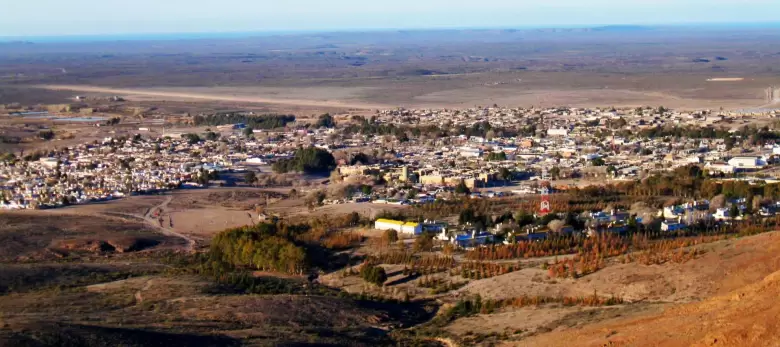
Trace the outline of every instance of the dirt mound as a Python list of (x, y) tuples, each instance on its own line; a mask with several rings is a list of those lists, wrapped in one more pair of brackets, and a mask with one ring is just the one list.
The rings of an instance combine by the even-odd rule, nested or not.
[(117, 217), (90, 215), (68, 214), (63, 211), (25, 211), (23, 212), (5, 212), (0, 214), (0, 260), (13, 260), (38, 259), (52, 257), (56, 254), (49, 251), (60, 249), (66, 252), (79, 250), (92, 253), (107, 252), (132, 252), (156, 246), (177, 245), (183, 242), (177, 238), (162, 236), (143, 222)]
[(73, 239), (54, 241), (56, 242), (49, 248), (58, 253), (77, 252), (98, 253), (122, 253), (139, 251), (159, 245), (162, 241), (151, 238), (137, 237), (118, 237), (103, 240), (87, 239)]

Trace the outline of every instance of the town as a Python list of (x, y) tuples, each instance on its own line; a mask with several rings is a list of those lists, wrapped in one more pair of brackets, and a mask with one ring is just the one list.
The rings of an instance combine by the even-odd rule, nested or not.
[[(43, 209), (116, 199), (132, 195), (157, 193), (167, 190), (218, 186), (288, 187), (319, 196), (310, 206), (349, 203), (416, 205), (455, 200), (463, 196), (472, 199), (538, 199), (549, 207), (550, 196), (593, 186), (631, 184), (685, 167), (697, 168), (698, 175), (722, 182), (760, 183), (772, 189), (778, 181), (772, 172), (780, 147), (775, 144), (778, 111), (748, 114), (710, 111), (680, 112), (663, 108), (607, 109), (585, 109), (567, 108), (531, 109), (490, 107), (461, 110), (389, 110), (370, 115), (323, 115), (311, 123), (297, 123), (294, 116), (260, 115), (244, 112), (196, 116), (184, 122), (200, 126), (200, 132), (177, 132), (175, 128), (157, 132), (145, 126), (129, 137), (105, 139), (43, 153), (7, 153), (0, 164), (1, 209)], [(774, 216), (780, 203), (771, 192), (758, 196), (730, 195), (713, 205), (708, 201), (716, 195), (689, 194), (687, 200), (660, 209), (593, 211), (567, 219), (563, 211), (529, 210), (545, 223), (517, 223), (517, 218), (474, 225), (467, 220), (455, 229), (443, 222), (378, 220), (375, 227), (419, 236), (423, 231), (433, 232), (437, 239), (465, 248), (488, 243), (545, 239), (549, 233), (627, 233), (629, 226), (646, 225), (669, 233), (700, 223), (718, 223), (741, 219), (748, 211), (765, 217)], [(305, 151), (328, 158), (312, 166), (294, 164)], [(290, 178), (293, 171), (319, 174), (322, 179), (315, 181)], [(324, 192), (321, 182), (346, 186)]]

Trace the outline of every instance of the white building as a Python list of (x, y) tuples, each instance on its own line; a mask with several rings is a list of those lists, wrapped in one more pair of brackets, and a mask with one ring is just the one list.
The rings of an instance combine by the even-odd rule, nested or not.
[(548, 129), (547, 131), (547, 135), (550, 136), (560, 136), (564, 137), (568, 136), (568, 130), (563, 128), (559, 128), (561, 129)]
[(377, 219), (375, 222), (375, 229), (382, 230), (395, 230), (400, 233), (415, 235), (422, 234), (422, 226), (420, 223), (410, 222), (405, 222), (387, 219)]
[(766, 161), (762, 157), (752, 156), (738, 156), (740, 157), (735, 157), (729, 160), (728, 164), (738, 169), (755, 169), (762, 168), (767, 165)]
[(460, 155), (466, 157), (481, 157), (483, 153), (482, 149), (478, 148), (468, 147), (461, 147), (459, 150)]

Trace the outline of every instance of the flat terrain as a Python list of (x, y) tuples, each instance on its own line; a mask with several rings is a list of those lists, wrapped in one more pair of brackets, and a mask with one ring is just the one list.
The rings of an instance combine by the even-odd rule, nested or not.
[(208, 40), (6, 44), (0, 48), (0, 103), (62, 103), (74, 95), (120, 95), (138, 104), (161, 107), (177, 103), (237, 107), (261, 110), (315, 112), (363, 112), (377, 108), (412, 107), (460, 107), (498, 104), (504, 106), (635, 106), (646, 105), (685, 108), (749, 108), (767, 105), (764, 89), (780, 83), (780, 52), (773, 48), (780, 39), (777, 30), (739, 27), (645, 27), (628, 30), (591, 28), (548, 30), (461, 30), (306, 34)]

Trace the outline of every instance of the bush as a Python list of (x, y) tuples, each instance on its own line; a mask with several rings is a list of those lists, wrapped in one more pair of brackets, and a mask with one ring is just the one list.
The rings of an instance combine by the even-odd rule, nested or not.
[(48, 140), (46, 141), (53, 139), (55, 135), (53, 131), (51, 130), (44, 130), (39, 132), (39, 137), (44, 140)]
[(367, 282), (380, 286), (387, 280), (387, 276), (385, 270), (381, 267), (367, 263), (362, 266), (360, 273), (360, 276)]
[(382, 238), (389, 244), (399, 241), (398, 240), (398, 234), (396, 230), (390, 229), (384, 232)]

